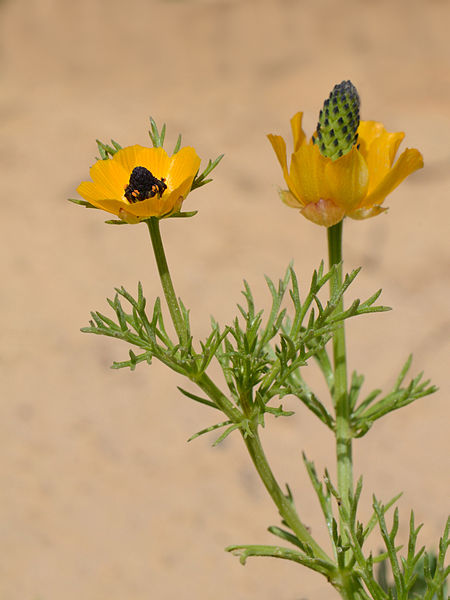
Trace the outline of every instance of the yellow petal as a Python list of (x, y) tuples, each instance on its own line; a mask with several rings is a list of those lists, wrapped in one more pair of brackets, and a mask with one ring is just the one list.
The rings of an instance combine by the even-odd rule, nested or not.
[(326, 167), (326, 175), (330, 189), (332, 199), (348, 213), (359, 204), (366, 194), (368, 186), (369, 174), (368, 168), (366, 162), (355, 146), (351, 151), (335, 161), (328, 161)]
[(302, 122), (303, 112), (298, 112), (292, 117), (291, 122), (291, 127), (293, 135), (294, 147), (294, 152), (296, 152), (302, 144), (304, 144), (306, 140), (305, 134), (302, 128)]
[(126, 206), (126, 212), (135, 217), (141, 219), (146, 219), (150, 217), (155, 216), (159, 217), (161, 213), (162, 198), (157, 195), (143, 201), (137, 202)]
[(171, 161), (166, 176), (166, 183), (169, 189), (174, 189), (186, 180), (190, 178), (192, 182), (199, 168), (201, 160), (197, 155), (193, 147), (184, 147), (171, 157)]
[(138, 166), (143, 166), (151, 172), (153, 176), (159, 179), (166, 178), (171, 163), (171, 159), (163, 148), (156, 148), (140, 147), (136, 154), (136, 158), (138, 161)]
[(104, 198), (113, 198), (118, 199), (122, 198), (124, 191), (124, 187), (128, 184), (129, 178), (129, 172), (125, 170), (120, 163), (111, 159), (99, 160), (91, 167), (90, 172), (91, 177), (99, 192), (101, 191)]
[(386, 145), (388, 149), (390, 165), (391, 167), (394, 162), (395, 157), (400, 144), (405, 136), (404, 132), (398, 132), (392, 133), (386, 132), (385, 136), (379, 136), (384, 138)]
[(345, 214), (344, 209), (336, 204), (331, 200), (320, 199), (318, 202), (307, 204), (300, 212), (305, 217), (316, 224), (326, 227), (330, 227), (340, 222), (344, 218)]
[(268, 134), (267, 136), (274, 150), (280, 164), (284, 174), (288, 173), (287, 172), (287, 160), (286, 145), (285, 141), (282, 137), (278, 135)]
[(83, 198), (92, 204), (96, 206), (98, 201), (104, 199), (104, 193), (103, 189), (98, 187), (96, 184), (91, 181), (85, 181), (78, 186), (77, 191)]
[(182, 204), (189, 192), (192, 184), (192, 178), (188, 178), (183, 182), (175, 189), (173, 191), (168, 198), (163, 197), (162, 199), (163, 201), (161, 205), (161, 216), (167, 216), (171, 214), (179, 212), (182, 208)]
[(139, 161), (139, 155), (145, 148), (139, 145), (134, 145), (118, 150), (111, 160), (114, 161), (121, 165), (126, 172), (128, 173), (128, 177), (136, 166), (143, 166)]
[(157, 179), (165, 178), (169, 169), (171, 163), (171, 159), (163, 148), (146, 147), (138, 145), (134, 145), (120, 150), (112, 157), (111, 162), (121, 166), (124, 171), (128, 174), (128, 183), (130, 174), (136, 166), (142, 166), (148, 169)]
[(399, 145), (405, 136), (402, 132), (396, 133), (389, 133), (385, 131), (374, 140), (369, 149), (368, 155), (366, 158), (369, 170), (369, 194), (379, 184), (389, 171), (391, 167)]
[(307, 145), (302, 145), (292, 156), (290, 172), (290, 182), (288, 182), (290, 189), (303, 205), (316, 202), (322, 198), (329, 198), (329, 188), (326, 181), (325, 172), (326, 165), (329, 160), (321, 155), (317, 146), (309, 144)]
[(365, 158), (367, 158), (368, 152), (370, 149), (370, 147), (374, 140), (385, 131), (386, 131), (383, 124), (379, 122), (373, 121), (361, 121), (358, 128), (358, 143), (360, 146), (360, 151)]
[(406, 149), (401, 155), (397, 161), (380, 183), (372, 192), (368, 194), (360, 208), (368, 208), (382, 203), (386, 196), (390, 193), (409, 175), (415, 171), (423, 167), (423, 158), (419, 151), (415, 149)]
[[(154, 216), (160, 216), (162, 211), (162, 206), (163, 200), (157, 195), (152, 197), (145, 200), (130, 204), (125, 207), (126, 212), (136, 218), (145, 219)], [(169, 193), (168, 197), (171, 195)]]
[(120, 211), (125, 208), (126, 210), (128, 207), (127, 201), (123, 201), (114, 199), (104, 199), (98, 202), (98, 207), (106, 211), (119, 216)]
[(83, 182), (77, 187), (77, 192), (86, 200), (96, 207), (116, 215), (118, 215), (120, 209), (125, 205), (125, 201), (118, 199), (104, 199), (103, 189), (98, 187), (94, 182)]

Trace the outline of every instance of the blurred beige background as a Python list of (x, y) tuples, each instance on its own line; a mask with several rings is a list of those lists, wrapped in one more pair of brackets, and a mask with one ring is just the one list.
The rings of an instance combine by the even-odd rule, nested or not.
[[(440, 388), (440, 392), (378, 423), (356, 446), (356, 474), (365, 473), (362, 514), (368, 514), (373, 491), (384, 500), (403, 490), (401, 536), (405, 538), (410, 507), (424, 524), (421, 543), (436, 543), (448, 510), (448, 367), (450, 91), (450, 4), (439, 0), (342, 1), (248, 0), (236, 1), (1, 0), (0, 5), (0, 149), (2, 230), (0, 479), (0, 598), (7, 600), (207, 600), (288, 600), (336, 598), (322, 579), (293, 564), (254, 558), (244, 568), (222, 549), (232, 543), (277, 543), (265, 528), (279, 519), (254, 473), (237, 434), (214, 450), (211, 436), (186, 444), (190, 434), (215, 422), (212, 412), (181, 397), (175, 387), (182, 382), (157, 364), (131, 372), (109, 370), (111, 362), (127, 357), (128, 348), (111, 340), (79, 333), (93, 309), (106, 310), (106, 298), (122, 283), (132, 292), (140, 278), (150, 300), (161, 293), (145, 227), (111, 227), (103, 224), (106, 215), (67, 203), (97, 154), (94, 138), (119, 140), (122, 144), (147, 143), (148, 115), (168, 124), (168, 148), (180, 132), (205, 160), (226, 153), (213, 183), (189, 196), (185, 208), (200, 210), (195, 219), (167, 221), (162, 227), (177, 290), (191, 310), (198, 336), (206, 335), (211, 312), (222, 322), (233, 318), (244, 275), (264, 306), (267, 301), (263, 273), (277, 279), (293, 258), (301, 280), (307, 281), (325, 252), (325, 232), (280, 203), (276, 192), (282, 175), (265, 135), (270, 132), (288, 135), (290, 116), (302, 109), (311, 135), (320, 106), (334, 84), (350, 77), (362, 96), (362, 118), (382, 120), (390, 131), (406, 130), (406, 145), (423, 151), (426, 168), (413, 176), (388, 198), (389, 215), (345, 225), (345, 268), (364, 267), (352, 294), (366, 296), (383, 286), (382, 300), (395, 311), (353, 322), (349, 328), (349, 353), (352, 367), (367, 372), (366, 388), (391, 385), (411, 349), (414, 353), (413, 373), (423, 370)], [(304, 520), (322, 541), (326, 540), (318, 508), (299, 458), (303, 448), (321, 471), (327, 463), (334, 472), (332, 439), (294, 400), (286, 400), (296, 417), (270, 421), (264, 439), (277, 476), (293, 486)]]

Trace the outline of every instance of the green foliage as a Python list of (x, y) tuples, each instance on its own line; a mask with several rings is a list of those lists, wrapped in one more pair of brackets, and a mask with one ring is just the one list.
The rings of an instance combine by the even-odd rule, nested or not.
[(402, 387), (405, 378), (411, 366), (412, 360), (412, 355), (410, 355), (404, 365), (393, 387), (392, 391), (375, 402), (381, 391), (377, 389), (371, 392), (359, 405), (355, 407), (357, 400), (364, 378), (353, 372), (351, 389), (350, 393), (352, 413), (351, 422), (354, 432), (354, 437), (362, 437), (367, 432), (374, 422), (388, 413), (408, 405), (418, 399), (431, 394), (437, 391), (436, 386), (430, 384), (429, 380), (422, 381), (423, 373), (419, 373), (416, 377), (412, 379), (406, 387)]
[[(207, 340), (201, 344), (202, 352), (198, 353), (194, 351), (190, 334), (189, 313), (183, 306), (183, 317), (189, 333), (189, 344), (185, 347), (172, 341), (167, 333), (162, 312), (160, 299), (156, 298), (151, 319), (146, 312), (146, 300), (144, 296), (141, 283), (138, 284), (138, 295), (136, 299), (123, 288), (116, 288), (116, 296), (112, 299), (106, 299), (115, 314), (115, 320), (110, 318), (98, 311), (91, 313), (92, 319), (87, 327), (83, 327), (81, 331), (120, 339), (143, 351), (137, 355), (130, 349), (128, 360), (113, 363), (112, 368), (117, 369), (127, 367), (134, 371), (137, 364), (143, 362), (151, 363), (152, 359), (156, 358), (173, 370), (195, 381), (204, 372), (214, 356), (216, 350), (226, 333), (221, 335), (217, 330), (213, 330)], [(129, 305), (124, 309), (123, 300)]]
[(241, 565), (245, 565), (248, 558), (252, 556), (260, 556), (285, 559), (298, 563), (324, 575), (331, 581), (333, 569), (327, 562), (313, 556), (287, 548), (279, 546), (257, 545), (246, 545), (240, 546), (228, 546), (225, 550), (240, 558)]
[[(442, 560), (433, 552), (428, 553), (421, 547), (422, 555), (417, 554), (414, 561), (410, 562), (408, 577), (410, 582), (409, 591), (409, 597), (412, 600), (419, 600), (425, 598), (429, 598), (432, 600), (443, 600), (447, 599), (447, 584), (446, 579), (449, 569), (445, 569)], [(392, 595), (393, 598), (397, 598), (397, 593), (396, 586), (389, 582), (389, 570), (386, 559), (379, 563), (377, 574), (378, 581), (385, 592)]]
[[(376, 600), (413, 600), (421, 598), (429, 600), (444, 600), (446, 596), (446, 580), (449, 574), (450, 568), (445, 566), (445, 555), (449, 544), (450, 518), (447, 522), (444, 534), (440, 541), (438, 555), (428, 554), (423, 546), (417, 549), (418, 534), (422, 526), (415, 527), (414, 514), (411, 511), (409, 534), (406, 552), (402, 554), (403, 546), (396, 541), (399, 528), (399, 512), (395, 507), (390, 529), (386, 522), (386, 514), (394, 506), (400, 495), (393, 498), (390, 502), (383, 504), (373, 497), (373, 514), (365, 525), (357, 520), (357, 512), (362, 490), (362, 477), (358, 482), (354, 493), (350, 498), (348, 511), (326, 470), (322, 483), (319, 479), (313, 463), (303, 455), (306, 468), (319, 501), (326, 524), (338, 570), (328, 574), (330, 580), (339, 591), (345, 579), (347, 590), (352, 588), (355, 598), (372, 598)], [(249, 546), (230, 547), (234, 553), (238, 548), (242, 562), (248, 557), (258, 555), (273, 556), (299, 561), (289, 553), (281, 552), (279, 548), (274, 549), (272, 555), (267, 547)], [(371, 552), (365, 552), (363, 548), (372, 532), (378, 526), (386, 549), (374, 557)], [(272, 526), (270, 532), (308, 553), (304, 546), (291, 532)], [(387, 583), (392, 578), (393, 584)], [(376, 572), (373, 568), (378, 565)]]
[(122, 146), (112, 139), (111, 140), (111, 145), (106, 144), (97, 139), (96, 141), (99, 153), (100, 153), (100, 159), (98, 157), (97, 160), (106, 160), (111, 158), (115, 155), (118, 150), (122, 149)]
[[(440, 541), (438, 556), (426, 552), (424, 547), (417, 548), (417, 540), (421, 525), (416, 528), (412, 511), (410, 518), (410, 530), (406, 551), (402, 555), (403, 546), (396, 542), (399, 526), (398, 508), (394, 510), (391, 529), (387, 526), (386, 515), (400, 496), (383, 505), (373, 497), (373, 515), (365, 525), (357, 520), (357, 509), (362, 490), (362, 478), (358, 483), (354, 494), (350, 500), (350, 511), (347, 511), (327, 472), (322, 483), (318, 479), (313, 463), (304, 457), (305, 464), (323, 511), (336, 563), (333, 567), (326, 561), (318, 559), (310, 549), (288, 530), (273, 526), (268, 528), (271, 533), (296, 547), (295, 550), (284, 546), (250, 545), (229, 546), (226, 550), (239, 557), (242, 564), (251, 556), (264, 556), (294, 561), (325, 575), (338, 591), (345, 591), (347, 598), (350, 589), (353, 598), (380, 600), (444, 600), (446, 596), (446, 582), (450, 568), (445, 566), (445, 556), (449, 543), (450, 518), (447, 523), (444, 534)], [(374, 528), (378, 527), (385, 545), (385, 550), (374, 557), (371, 551), (365, 552), (363, 548)], [(333, 510), (333, 500), (336, 507), (337, 516)], [(342, 523), (342, 529), (340, 533), (338, 522)], [(392, 577), (393, 583), (387, 583)]]
[[(212, 181), (212, 179), (205, 179), (217, 166), (222, 159), (224, 155), (220, 154), (215, 160), (209, 160), (207, 165), (201, 174), (197, 173), (194, 179), (191, 187), (191, 191)], [(151, 128), (149, 131), (149, 136), (154, 147), (163, 147), (166, 133), (166, 124), (164, 123), (160, 131), (159, 131), (155, 121), (151, 116), (150, 121)], [(179, 134), (172, 154), (176, 154), (180, 150), (182, 137), (180, 133)]]
[(213, 160), (209, 159), (208, 163), (205, 169), (201, 173), (196, 175), (192, 184), (191, 190), (194, 190), (209, 183), (214, 180), (211, 178), (206, 178), (217, 166), (224, 156), (224, 154), (220, 154), (217, 158)]
[[(244, 281), (244, 303), (237, 305), (238, 313), (230, 324), (222, 327), (212, 319), (210, 335), (203, 341), (194, 343), (188, 311), (179, 300), (184, 335), (175, 341), (167, 331), (159, 297), (155, 301), (151, 314), (147, 314), (145, 297), (140, 282), (136, 299), (121, 286), (108, 303), (113, 312), (112, 317), (97, 311), (83, 331), (120, 339), (131, 346), (128, 359), (113, 363), (112, 367), (135, 369), (138, 364), (156, 359), (197, 385), (201, 394), (179, 387), (180, 392), (189, 399), (223, 413), (225, 417), (193, 434), (188, 441), (208, 433), (222, 430), (214, 445), (218, 444), (234, 431), (239, 431), (245, 440), (256, 467), (282, 515), (281, 526), (270, 526), (269, 531), (289, 546), (233, 545), (226, 549), (239, 557), (243, 565), (249, 557), (262, 556), (290, 560), (323, 574), (344, 597), (362, 600), (407, 600), (417, 598), (444, 600), (445, 579), (449, 571), (444, 565), (445, 553), (448, 546), (449, 524), (441, 541), (438, 556), (434, 559), (422, 548), (416, 549), (419, 530), (411, 513), (409, 539), (405, 554), (397, 540), (399, 525), (398, 509), (394, 509), (391, 527), (387, 525), (386, 516), (399, 496), (384, 504), (373, 498), (373, 514), (367, 523), (359, 522), (357, 515), (362, 489), (362, 478), (348, 498), (342, 499), (326, 470), (322, 482), (318, 476), (313, 463), (304, 456), (304, 462), (324, 518), (332, 549), (332, 559), (318, 546), (296, 515), (292, 493), (282, 494), (259, 452), (258, 427), (265, 426), (265, 415), (288, 416), (294, 413), (284, 409), (280, 401), (288, 395), (295, 397), (336, 435), (336, 422), (333, 409), (311, 391), (304, 379), (304, 368), (311, 359), (318, 363), (333, 399), (334, 375), (328, 348), (335, 331), (349, 318), (390, 309), (376, 304), (380, 290), (364, 301), (356, 300), (345, 310), (341, 300), (359, 273), (358, 269), (345, 276), (325, 303), (320, 296), (341, 265), (325, 271), (323, 262), (313, 274), (305, 294), (301, 294), (296, 274), (291, 265), (277, 284), (265, 277), (272, 303), (267, 313), (257, 307), (250, 286)], [(351, 434), (354, 438), (367, 434), (374, 421), (436, 390), (419, 374), (404, 386), (404, 381), (411, 365), (409, 357), (391, 391), (384, 396), (376, 389), (358, 402), (364, 378), (354, 372), (348, 392)], [(212, 382), (206, 372), (213, 359), (221, 366), (228, 397)], [(376, 556), (366, 550), (367, 540), (377, 527), (386, 547)], [(164, 138), (164, 128), (158, 139)]]
[[(354, 280), (358, 271), (352, 273), (346, 277), (338, 292), (323, 306), (318, 295), (333, 275), (334, 268), (325, 274), (323, 263), (314, 273), (305, 300), (301, 299), (296, 275), (291, 266), (277, 286), (266, 276), (266, 281), (273, 300), (267, 319), (263, 322), (263, 310), (257, 311), (251, 290), (247, 282), (243, 292), (246, 302), (246, 307), (238, 305), (239, 314), (228, 328), (228, 332), (216, 354), (224, 375), (231, 397), (249, 418), (258, 419), (259, 424), (264, 425), (264, 414), (268, 412), (278, 416), (289, 416), (281, 407), (273, 408), (268, 403), (275, 397), (282, 398), (287, 395), (294, 395), (332, 430), (335, 421), (326, 408), (309, 389), (301, 374), (301, 370), (312, 356), (322, 363), (330, 363), (325, 347), (335, 330), (343, 320), (366, 313), (382, 311), (387, 308), (373, 305), (379, 293), (362, 303), (357, 299), (348, 310), (337, 310), (339, 300)], [(290, 311), (283, 307), (283, 299), (289, 289)]]
[[(347, 276), (337, 293), (324, 306), (319, 298), (319, 294), (334, 273), (334, 269), (325, 273), (323, 264), (314, 272), (306, 298), (301, 300), (298, 282), (293, 268), (289, 267), (284, 277), (277, 286), (266, 276), (266, 280), (272, 301), (270, 312), (264, 320), (262, 310), (256, 310), (253, 296), (249, 286), (245, 281), (243, 294), (246, 302), (245, 306), (238, 305), (239, 314), (231, 324), (222, 328), (213, 319), (210, 333), (206, 340), (200, 343), (200, 352), (194, 349), (189, 313), (181, 303), (181, 309), (189, 343), (185, 346), (171, 340), (166, 328), (159, 297), (155, 302), (151, 316), (147, 315), (145, 298), (139, 282), (137, 299), (123, 288), (117, 288), (115, 297), (107, 302), (116, 315), (113, 319), (98, 311), (91, 313), (92, 321), (81, 331), (120, 339), (141, 351), (137, 353), (130, 348), (128, 360), (115, 362), (112, 367), (116, 369), (127, 367), (133, 370), (141, 362), (149, 363), (156, 358), (174, 371), (185, 376), (193, 382), (199, 382), (212, 360), (216, 358), (223, 372), (231, 400), (241, 416), (239, 422), (227, 421), (204, 429), (190, 439), (223, 426), (230, 426), (220, 440), (237, 428), (244, 429), (249, 434), (248, 421), (264, 426), (264, 414), (269, 413), (277, 417), (291, 415), (293, 411), (285, 411), (281, 404), (274, 406), (269, 403), (275, 398), (281, 399), (287, 395), (294, 395), (325, 424), (333, 430), (334, 419), (325, 406), (309, 389), (301, 374), (301, 370), (312, 357), (323, 363), (330, 362), (325, 348), (335, 329), (343, 320), (366, 313), (382, 311), (385, 307), (373, 305), (380, 293), (375, 294), (365, 302), (355, 301), (348, 310), (337, 310), (339, 300), (354, 280), (358, 270)], [(189, 398), (217, 408), (215, 402), (181, 390)], [(287, 290), (291, 311), (283, 306)]]
[[(364, 377), (355, 372), (348, 383), (345, 335), (345, 320), (358, 316), (390, 309), (377, 303), (381, 289), (364, 301), (356, 300), (345, 310), (344, 296), (357, 277), (359, 268), (342, 277), (342, 220), (327, 229), (330, 270), (325, 271), (323, 261), (303, 290), (291, 265), (277, 283), (266, 277), (271, 303), (267, 313), (258, 307), (249, 284), (244, 281), (243, 302), (237, 305), (237, 317), (223, 327), (212, 318), (210, 333), (203, 341), (197, 341), (192, 334), (189, 311), (176, 296), (166, 260), (157, 217), (146, 220), (174, 333), (167, 330), (160, 299), (156, 299), (150, 311), (140, 283), (135, 297), (121, 286), (108, 302), (111, 313), (92, 312), (89, 325), (81, 331), (120, 339), (129, 345), (128, 358), (113, 363), (112, 368), (133, 370), (140, 364), (159, 360), (175, 373), (188, 379), (191, 389), (177, 387), (183, 396), (214, 411), (215, 420), (190, 437), (188, 442), (210, 432), (218, 436), (212, 445), (218, 445), (233, 432), (240, 433), (256, 471), (277, 508), (281, 523), (269, 527), (269, 532), (282, 541), (283, 545), (233, 545), (226, 548), (245, 564), (249, 557), (258, 556), (278, 558), (295, 562), (322, 574), (345, 600), (444, 600), (449, 569), (444, 563), (449, 541), (450, 518), (435, 554), (417, 544), (420, 530), (411, 511), (408, 540), (404, 548), (398, 537), (400, 518), (396, 503), (400, 495), (383, 504), (373, 495), (373, 511), (367, 522), (360, 521), (358, 513), (362, 489), (362, 478), (353, 486), (352, 441), (367, 434), (378, 419), (436, 391), (434, 386), (420, 374), (407, 380), (413, 357), (408, 358), (391, 390), (384, 394), (379, 388), (362, 394)], [(294, 414), (281, 403), (286, 396), (292, 397), (320, 420), (336, 440), (337, 483), (333, 483), (328, 470), (320, 479), (313, 462), (303, 455), (303, 461), (321, 510), (329, 540), (329, 549), (323, 549), (300, 517), (290, 487), (282, 488), (273, 474), (261, 443), (260, 430), (272, 417), (286, 417)], [(314, 140), (323, 155), (335, 160), (350, 151), (357, 142), (359, 118), (359, 95), (350, 81), (344, 81), (333, 89), (321, 112)], [(325, 399), (314, 393), (305, 379), (306, 365), (315, 360), (326, 383)], [(210, 175), (222, 159), (221, 154), (193, 177), (192, 190), (211, 182)], [(166, 138), (166, 124), (160, 129), (151, 117), (149, 135), (153, 148), (163, 148)], [(114, 140), (107, 144), (97, 140), (99, 160), (110, 160), (122, 147)], [(208, 375), (213, 360), (217, 362), (223, 376), (220, 387)], [(371, 549), (374, 531), (378, 532), (384, 546), (376, 556)], [(196, 210), (166, 216), (181, 218), (193, 217)], [(180, 151), (182, 139), (179, 134), (172, 155)], [(88, 201), (70, 200), (87, 208), (95, 208)], [(112, 219), (109, 224), (125, 224), (119, 219)]]
[(88, 208), (97, 209), (97, 208), (87, 201), (79, 199), (76, 199), (68, 198), (68, 201), (78, 205), (83, 206), (86, 208)]

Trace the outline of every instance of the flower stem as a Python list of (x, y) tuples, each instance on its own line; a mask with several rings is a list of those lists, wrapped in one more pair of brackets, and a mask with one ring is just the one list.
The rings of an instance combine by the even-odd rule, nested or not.
[[(349, 509), (349, 498), (353, 493), (352, 441), (350, 422), (350, 409), (347, 388), (347, 368), (344, 321), (335, 330), (333, 337), (334, 383), (333, 398), (336, 415), (336, 442), (338, 489), (344, 506)], [(334, 295), (342, 283), (342, 237), (343, 221), (328, 229), (328, 240), (329, 266), (336, 268), (334, 275), (330, 280), (330, 298)], [(337, 307), (338, 312), (343, 310), (343, 299), (341, 298)]]
[[(253, 463), (263, 483), (278, 509), (279, 513), (283, 519), (302, 543), (309, 546), (313, 552), (314, 557), (327, 561), (332, 565), (332, 560), (313, 538), (299, 517), (292, 500), (283, 493), (271, 469), (266, 456), (262, 447), (256, 424), (248, 423), (252, 435), (247, 432), (241, 430), (241, 434)], [(236, 423), (242, 420), (243, 416), (222, 393), (205, 373), (196, 383), (221, 409), (228, 417)]]
[(159, 219), (155, 217), (152, 217), (146, 221), (148, 226), (160, 278), (164, 293), (170, 313), (180, 344), (186, 345), (188, 340), (188, 334), (186, 326), (182, 316), (180, 308), (172, 282), (167, 262), (160, 232)]
[[(310, 547), (315, 557), (327, 561), (332, 565), (331, 559), (313, 538), (306, 527), (301, 521), (290, 498), (283, 493), (272, 472), (260, 442), (256, 424), (250, 424), (251, 434), (241, 431), (244, 441), (254, 465), (266, 488), (276, 505), (280, 514), (301, 542)], [(171, 278), (160, 233), (159, 220), (152, 217), (147, 222), (163, 290), (175, 329), (181, 344), (186, 344), (188, 336), (187, 328), (182, 316)], [(195, 379), (198, 385), (234, 423), (240, 423), (244, 416), (220, 390), (205, 372)]]
[(292, 500), (283, 493), (276, 480), (269, 465), (262, 447), (256, 425), (252, 429), (252, 435), (243, 436), (244, 441), (251, 458), (260, 477), (263, 483), (278, 509), (281, 516), (302, 543), (309, 546), (314, 553), (314, 557), (327, 561), (332, 565), (332, 560), (314, 539), (309, 532), (307, 528), (299, 518)]
[[(165, 297), (176, 333), (181, 344), (187, 344), (189, 334), (183, 319), (172, 281), (167, 262), (160, 232), (159, 219), (152, 217), (147, 222), (160, 278)], [(196, 383), (213, 399), (226, 416), (234, 422), (238, 422), (240, 417), (240, 413), (204, 372), (200, 377), (196, 379)]]

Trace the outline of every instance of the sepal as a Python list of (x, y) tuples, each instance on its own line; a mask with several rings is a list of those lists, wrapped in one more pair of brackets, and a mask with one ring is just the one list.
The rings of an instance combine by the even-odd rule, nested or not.
[[(191, 188), (192, 191), (212, 181), (212, 178), (206, 179), (209, 174), (214, 170), (225, 155), (221, 154), (215, 160), (209, 159), (207, 166), (201, 174), (197, 173), (194, 178)], [(149, 136), (154, 147), (163, 147), (166, 133), (166, 124), (164, 123), (160, 132), (154, 120), (151, 116), (150, 119), (150, 124), (151, 128), (149, 131)], [(175, 154), (180, 150), (182, 137), (180, 133), (172, 153)], [(171, 215), (171, 217), (184, 216), (193, 216), (193, 214), (187, 213), (179, 213), (177, 214)]]
[(99, 153), (100, 153), (100, 158), (97, 158), (97, 160), (107, 160), (113, 157), (115, 153), (123, 147), (118, 143), (115, 140), (111, 139), (111, 145), (106, 144), (97, 139), (96, 141)]
[(68, 198), (67, 200), (73, 203), (78, 205), (83, 206), (86, 208), (96, 209), (98, 208), (94, 206), (90, 203), (88, 201), (77, 199)]

